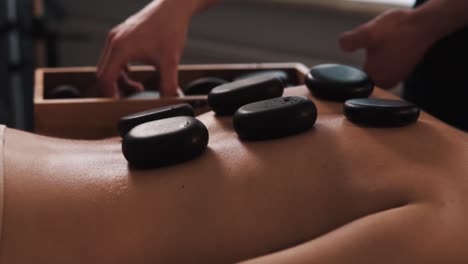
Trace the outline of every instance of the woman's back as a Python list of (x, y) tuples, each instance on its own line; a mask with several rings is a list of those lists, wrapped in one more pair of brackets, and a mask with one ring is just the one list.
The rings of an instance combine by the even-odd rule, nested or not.
[[(376, 129), (359, 127), (346, 120), (341, 113), (341, 105), (317, 101), (320, 116), (313, 130), (294, 136), (270, 141), (242, 142), (234, 132), (230, 118), (218, 118), (211, 112), (199, 117), (211, 133), (208, 150), (198, 159), (180, 165), (154, 170), (136, 170), (129, 168), (121, 152), (119, 139), (92, 142), (59, 140), (7, 130), (5, 140), (5, 215), (2, 257), (5, 263), (42, 262), (53, 263), (114, 262), (230, 262), (248, 259), (283, 250), (304, 243), (312, 243), (314, 249), (327, 244), (327, 238), (337, 236), (329, 246), (314, 255), (314, 250), (308, 250), (313, 259), (323, 263), (334, 258), (320, 256), (329, 251), (336, 259), (349, 248), (353, 258), (368, 261), (358, 250), (350, 250), (354, 240), (383, 230), (406, 229), (403, 233), (424, 243), (428, 232), (433, 232), (437, 247), (415, 247), (416, 253), (411, 247), (391, 236), (383, 243), (377, 239), (368, 245), (360, 244), (370, 259), (373, 251), (405, 256), (405, 252), (395, 252), (394, 248), (405, 245), (409, 257), (419, 254), (430, 261), (456, 256), (468, 262), (468, 256), (457, 255), (461, 241), (468, 242), (468, 234), (460, 233), (467, 216), (465, 196), (468, 190), (468, 141), (467, 136), (425, 115), (415, 125), (393, 129)], [(398, 220), (376, 226), (361, 223), (375, 216), (385, 219), (387, 213)], [(307, 94), (304, 87), (288, 90), (292, 94)], [(368, 260), (383, 262), (392, 260), (380, 253), (378, 258)], [(415, 216), (415, 225), (411, 220), (415, 211), (428, 212)], [(426, 218), (428, 214), (437, 215), (438, 221)], [(459, 227), (448, 231), (446, 225)], [(455, 241), (448, 238), (458, 236)]]

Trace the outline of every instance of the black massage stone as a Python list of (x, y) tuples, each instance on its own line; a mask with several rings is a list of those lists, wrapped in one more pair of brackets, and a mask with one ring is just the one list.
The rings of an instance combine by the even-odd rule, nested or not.
[(76, 99), (81, 97), (81, 93), (80, 90), (75, 87), (71, 85), (61, 85), (49, 90), (46, 94), (46, 98), (49, 99)]
[(235, 113), (233, 121), (235, 130), (241, 139), (248, 140), (263, 140), (284, 137), (303, 132), (313, 127), (317, 118), (317, 110), (315, 104), (310, 100), (305, 97), (299, 96), (288, 96), (261, 101), (249, 104), (242, 107)]
[(360, 125), (372, 127), (399, 127), (411, 124), (418, 120), (420, 113), (420, 109), (415, 105), (406, 101), (398, 100), (376, 99), (369, 99), (354, 99), (346, 101), (344, 105), (344, 114), (347, 118), (349, 120)]
[(156, 168), (176, 164), (193, 159), (202, 154), (207, 148), (209, 137), (208, 131), (204, 124), (195, 118), (183, 116), (185, 117), (174, 117), (145, 123), (135, 127), (123, 138), (122, 145), (122, 150), (123, 154), (131, 166), (138, 168)]
[(258, 77), (241, 80), (219, 86), (213, 89), (208, 96), (208, 103), (215, 113), (219, 115), (232, 115), (242, 106), (253, 102), (279, 97), (283, 94), (284, 88), (283, 82), (278, 77), (272, 76), (261, 76)]
[(134, 93), (127, 97), (127, 99), (133, 99), (137, 100), (142, 99), (156, 99), (160, 98), (160, 93), (157, 91), (144, 91), (142, 92)]
[(330, 64), (324, 64), (312, 68), (306, 77), (306, 85), (313, 95), (318, 98), (327, 100), (343, 102), (350, 99), (359, 98), (366, 98), (371, 94), (374, 88), (374, 84), (364, 72), (358, 69), (346, 65)]
[(133, 128), (139, 125), (147, 122), (154, 121), (167, 118), (179, 116), (194, 116), (194, 112), (192, 106), (188, 104), (178, 104), (176, 105), (168, 106), (137, 113), (123, 117), (119, 121), (117, 127), (122, 138)]
[(212, 89), (216, 87), (227, 83), (227, 81), (223, 79), (214, 77), (203, 77), (205, 78), (200, 78), (193, 81), (185, 87), (184, 92), (185, 95), (207, 95)]
[(290, 83), (290, 79), (288, 74), (286, 71), (278, 70), (268, 70), (264, 71), (258, 71), (251, 73), (249, 73), (239, 76), (234, 79), (234, 81), (242, 80), (246, 79), (253, 78), (261, 76), (275, 76), (282, 80), (282, 81), (285, 85)]

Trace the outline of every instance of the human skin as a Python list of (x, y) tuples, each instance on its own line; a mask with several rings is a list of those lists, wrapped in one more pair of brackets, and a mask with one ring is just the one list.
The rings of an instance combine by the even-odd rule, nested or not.
[(175, 95), (178, 87), (178, 73), (177, 68), (185, 45), (189, 22), (192, 16), (218, 2), (218, 0), (154, 0), (139, 12), (133, 15), (109, 32), (97, 66), (98, 70), (97, 75), (102, 84), (102, 92), (104, 96), (117, 98), (121, 96), (119, 89), (123, 86), (138, 91), (142, 91), (142, 86), (129, 78), (126, 69), (128, 63), (137, 61), (155, 66), (160, 71), (160, 90), (162, 95)]
[(418, 8), (411, 10), (390, 10), (378, 16), (374, 19), (348, 32), (341, 34), (339, 41), (343, 50), (350, 52), (362, 49), (366, 51), (366, 59), (364, 63), (364, 69), (378, 86), (384, 88), (390, 88), (407, 78), (426, 53), (436, 42), (450, 34), (468, 25), (468, 17), (465, 12), (468, 8), (468, 0), (430, 0)]
[[(342, 105), (315, 100), (320, 114), (314, 128), (301, 134), (281, 139), (258, 142), (242, 142), (233, 131), (231, 117), (216, 117), (212, 112), (197, 117), (208, 127), (210, 139), (207, 151), (199, 158), (179, 165), (153, 170), (134, 170), (129, 167), (121, 152), (120, 139), (96, 141), (74, 141), (43, 137), (10, 129), (6, 130), (4, 151), (5, 169), (5, 208), (1, 263), (227, 263), (241, 261), (256, 263), (468, 263), (466, 222), (468, 218), (468, 161), (468, 139), (466, 135), (424, 114), (417, 123), (406, 127), (390, 129), (378, 129), (359, 127), (346, 120), (341, 113)], [(305, 87), (288, 89), (287, 94), (309, 95)]]
[[(343, 51), (352, 52), (361, 49), (366, 50), (366, 59), (364, 65), (364, 69), (378, 86), (384, 88), (391, 88), (407, 77), (429, 49), (435, 42), (468, 24), (468, 16), (464, 13), (468, 8), (468, 1), (462, 0), (432, 0), (414, 10), (390, 10), (378, 16), (371, 21), (340, 35), (339, 41)], [(119, 97), (119, 90), (117, 80), (121, 79), (124, 87), (133, 87), (133, 90), (141, 91), (142, 87), (127, 76), (124, 65), (133, 60), (142, 61), (160, 69), (161, 77), (161, 91), (163, 95), (175, 95), (178, 85), (177, 67), (185, 45), (187, 30), (191, 17), (196, 13), (213, 5), (219, 1), (213, 0), (186, 1), (182, 0), (160, 0), (154, 1), (145, 8), (109, 32), (106, 43), (98, 63), (98, 76), (103, 84), (103, 95), (111, 97)]]

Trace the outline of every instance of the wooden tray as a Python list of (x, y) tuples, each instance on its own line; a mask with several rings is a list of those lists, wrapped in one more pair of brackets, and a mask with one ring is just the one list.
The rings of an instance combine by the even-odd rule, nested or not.
[[(197, 115), (210, 110), (207, 104), (207, 96), (186, 96), (180, 93), (179, 97), (175, 97), (156, 99), (144, 99), (138, 100), (99, 98), (99, 85), (95, 77), (96, 67), (77, 67), (75, 68), (40, 68), (36, 70), (35, 77), (34, 111), (35, 117), (35, 132), (44, 135), (64, 138), (81, 139), (99, 139), (118, 135), (116, 127), (117, 122), (122, 116), (154, 108), (185, 102), (191, 104), (194, 108)], [(298, 85), (304, 84), (304, 78), (308, 70), (302, 63), (266, 63), (264, 64), (233, 64), (211, 65), (183, 65), (179, 67), (179, 82), (181, 87), (185, 87), (190, 82), (201, 77), (219, 77), (227, 80), (231, 80), (239, 75), (262, 70), (285, 70), (293, 82)], [(50, 89), (64, 84), (72, 85), (80, 90), (84, 97), (79, 99), (45, 99), (44, 94)], [(151, 66), (133, 66), (131, 70), (131, 77), (143, 83), (148, 87), (157, 87), (158, 81), (158, 75)]]

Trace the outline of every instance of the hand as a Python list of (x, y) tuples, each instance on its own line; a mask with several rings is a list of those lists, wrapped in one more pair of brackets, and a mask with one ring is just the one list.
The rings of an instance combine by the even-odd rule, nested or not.
[(105, 46), (101, 54), (98, 64), (98, 78), (102, 83), (102, 92), (104, 96), (118, 98), (120, 93), (118, 83), (123, 83), (119, 79), (127, 83), (127, 89), (142, 90), (141, 85), (137, 85), (129, 79), (126, 73), (127, 62), (138, 61), (155, 66), (160, 71), (160, 91), (162, 95), (175, 95), (178, 87), (178, 73), (177, 68), (185, 45), (188, 26), (192, 13), (192, 6), (184, 1), (170, 0), (155, 0), (142, 10), (111, 30), (108, 35)]
[(366, 58), (364, 69), (375, 83), (382, 88), (391, 88), (407, 77), (435, 41), (435, 39), (428, 32), (412, 15), (413, 10), (391, 10), (386, 12), (369, 22), (349, 32), (342, 33), (339, 39), (342, 49), (348, 52), (352, 52), (361, 49), (365, 49), (366, 53)]

